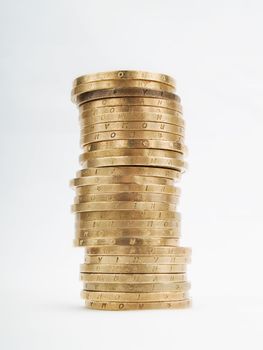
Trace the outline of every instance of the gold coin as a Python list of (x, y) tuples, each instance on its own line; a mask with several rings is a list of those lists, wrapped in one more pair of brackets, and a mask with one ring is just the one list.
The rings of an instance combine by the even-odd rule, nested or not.
[[(154, 220), (179, 219), (178, 213), (173, 210), (169, 211), (170, 210), (144, 210), (146, 209), (140, 210), (139, 208), (134, 210), (125, 210), (113, 209), (105, 212), (102, 207), (94, 211), (88, 211), (83, 208), (82, 207), (82, 211), (78, 211), (75, 216), (77, 222), (82, 223), (86, 221), (105, 220), (110, 220), (108, 221), (117, 220)], [(138, 202), (143, 204), (145, 202)], [(90, 204), (88, 203), (81, 203), (84, 204)], [(128, 202), (129, 203), (133, 204), (132, 202)], [(88, 207), (90, 210), (92, 209)]]
[[(81, 127), (89, 126), (104, 123), (108, 123), (117, 122), (122, 123), (129, 122), (138, 122), (142, 123), (146, 122), (157, 123), (162, 123), (184, 127), (185, 125), (184, 119), (182, 118), (181, 114), (176, 113), (176, 111), (172, 110), (168, 110), (160, 111), (154, 107), (133, 107), (133, 110), (121, 106), (119, 107), (111, 107), (114, 111), (110, 113), (110, 107), (101, 108), (94, 111), (85, 111), (80, 114), (79, 118)], [(119, 108), (121, 111), (117, 112)], [(115, 113), (115, 108), (117, 110)]]
[(124, 236), (127, 237), (138, 237), (138, 238), (142, 236), (147, 237), (167, 237), (180, 238), (180, 232), (179, 228), (175, 229), (148, 229), (105, 229), (96, 230), (92, 229), (80, 229), (76, 230), (76, 238), (80, 239), (93, 238), (97, 238), (110, 237), (119, 238)]
[(104, 150), (108, 150), (125, 148), (138, 149), (148, 149), (169, 150), (187, 155), (188, 151), (186, 146), (181, 142), (166, 141), (152, 140), (138, 140), (140, 139), (132, 140), (131, 139), (127, 140), (103, 141), (99, 142), (91, 143), (82, 147), (85, 152)]
[(181, 173), (175, 170), (158, 168), (150, 167), (152, 168), (146, 167), (109, 167), (105, 168), (95, 168), (83, 169), (77, 172), (76, 177), (99, 176), (124, 176), (128, 174), (131, 176), (135, 175), (138, 176), (151, 176), (161, 178), (175, 179), (176, 180), (181, 178)]
[(84, 203), (74, 204), (70, 207), (73, 213), (78, 212), (83, 212), (92, 211), (90, 212), (99, 211), (106, 211), (123, 210), (127, 211), (134, 210), (144, 210), (149, 211), (153, 210), (160, 211), (172, 211), (176, 209), (176, 205), (164, 203), (146, 202), (141, 202), (121, 201), (117, 201), (115, 202), (102, 202)]
[(137, 247), (127, 246), (92, 246), (88, 247), (85, 247), (85, 254), (104, 255), (117, 255), (142, 254), (146, 254), (153, 255), (151, 254), (162, 255), (166, 255), (175, 254), (179, 256), (190, 256), (192, 251), (191, 248), (178, 246), (176, 247), (155, 247), (147, 246), (149, 247), (143, 246)]
[[(82, 264), (80, 267), (80, 272), (85, 272), (85, 273), (89, 272), (96, 273), (120, 273), (124, 274), (129, 273), (129, 274), (134, 273), (146, 274), (171, 273), (185, 273), (187, 269), (187, 265), (160, 265), (156, 264), (148, 265), (144, 264), (144, 265), (139, 264), (137, 265), (133, 264), (133, 265), (111, 265), (89, 264)], [(88, 288), (83, 288), (86, 289)]]
[(121, 156), (125, 157), (129, 156), (130, 157), (156, 157), (176, 159), (181, 159), (181, 161), (184, 157), (181, 153), (169, 150), (144, 149), (112, 149), (110, 150), (102, 150), (86, 152), (80, 155), (79, 159), (80, 163), (85, 162), (86, 160), (99, 158), (114, 157), (121, 157)]
[(179, 197), (177, 196), (163, 194), (133, 193), (125, 192), (121, 192), (123, 193), (107, 194), (93, 194), (83, 195), (75, 197), (74, 202), (75, 204), (87, 202), (103, 202), (120, 201), (143, 202), (160, 202), (174, 204), (178, 204), (179, 200)]
[[(182, 114), (182, 106), (177, 102), (173, 100), (162, 99), (147, 97), (142, 98), (134, 97), (126, 97), (124, 98), (110, 98), (93, 101), (85, 103), (80, 106), (80, 112), (91, 110), (103, 107), (128, 106), (149, 106), (159, 108), (164, 108), (166, 113), (166, 109), (174, 110)], [(97, 113), (100, 113), (99, 109)]]
[(167, 264), (185, 264), (190, 262), (190, 258), (188, 257), (177, 256), (173, 255), (168, 256), (152, 255), (154, 256), (136, 255), (130, 255), (126, 256), (122, 255), (120, 256), (112, 255), (114, 256), (106, 255), (92, 255), (86, 254), (84, 262), (87, 264), (124, 264), (160, 264), (158, 265)]
[(117, 302), (154, 302), (184, 300), (189, 298), (189, 294), (186, 292), (160, 292), (150, 293), (116, 292), (101, 292), (81, 291), (81, 297), (86, 300), (103, 302), (112, 302), (110, 301)]
[[(174, 180), (163, 178), (139, 176), (131, 176), (127, 175), (125, 176), (101, 176), (103, 177), (97, 176), (81, 177), (73, 179), (70, 183), (71, 186), (79, 187), (80, 186), (90, 185), (111, 184), (119, 184), (123, 183), (144, 185), (145, 183), (149, 184), (164, 185), (174, 186)], [(127, 194), (132, 194), (128, 192)]]
[(143, 71), (122, 70), (120, 71), (115, 71), (103, 72), (92, 74), (84, 75), (77, 78), (73, 81), (73, 86), (76, 86), (80, 84), (99, 81), (110, 80), (115, 80), (119, 81), (124, 80), (140, 80), (153, 81), (169, 85), (175, 88), (175, 80), (171, 77), (165, 74), (147, 72)]
[(140, 166), (144, 165), (156, 167), (165, 167), (179, 171), (184, 172), (187, 168), (187, 163), (179, 159), (174, 158), (156, 157), (131, 156), (130, 156), (122, 156), (118, 157), (106, 157), (93, 159), (89, 159), (81, 162), (81, 166), (89, 168), (90, 167), (95, 167), (128, 166), (132, 166), (136, 165)]
[(81, 135), (83, 136), (87, 134), (102, 132), (111, 131), (149, 131), (154, 131), (171, 133), (179, 135), (184, 136), (184, 129), (180, 126), (170, 124), (155, 122), (138, 122), (129, 121), (125, 122), (119, 122), (99, 123), (81, 127)]
[(162, 246), (178, 246), (179, 241), (177, 238), (163, 237), (155, 237), (151, 238), (147, 237), (126, 237), (114, 238), (108, 237), (110, 238), (99, 238), (77, 239), (79, 238), (74, 239), (73, 244), (76, 246), (86, 246), (109, 245), (122, 245), (141, 246), (145, 245)]
[(128, 303), (120, 302), (98, 302), (85, 300), (85, 305), (87, 308), (99, 310), (117, 311), (134, 310), (160, 309), (178, 309), (187, 308), (191, 306), (191, 301), (190, 299), (186, 299), (184, 300), (175, 301), (155, 302), (148, 302), (140, 303), (132, 302)]
[[(114, 291), (119, 292), (127, 292), (144, 293), (153, 292), (184, 291), (188, 291), (190, 288), (190, 283), (186, 282), (182, 282), (178, 283), (176, 282), (160, 283), (141, 283), (137, 284), (131, 283), (132, 284), (112, 283), (95, 283), (83, 282), (83, 289), (89, 291), (96, 291), (103, 292), (101, 291), (110, 292)], [(175, 266), (181, 266), (179, 265), (172, 265)]]
[(168, 141), (179, 142), (183, 142), (184, 139), (182, 135), (174, 134), (165, 132), (155, 131), (138, 131), (114, 131), (102, 132), (85, 135), (81, 137), (81, 145), (86, 145), (90, 143), (105, 141), (115, 140), (142, 139), (157, 140)]
[(73, 101), (76, 96), (80, 95), (87, 92), (92, 91), (108, 89), (112, 89), (133, 88), (148, 89), (157, 91), (159, 90), (169, 92), (171, 93), (174, 92), (174, 88), (166, 84), (151, 81), (143, 80), (125, 80), (119, 81), (110, 80), (106, 81), (102, 81), (83, 83), (79, 84), (72, 89), (71, 94)]
[(123, 274), (113, 274), (105, 273), (107, 274), (87, 273), (80, 273), (80, 280), (84, 282), (103, 283), (156, 283), (179, 282), (184, 282), (187, 280), (187, 276), (185, 273), (181, 274), (180, 273), (158, 274), (127, 274), (129, 273)]
[[(163, 90), (156, 90), (145, 88), (137, 87), (133, 87), (132, 84), (131, 87), (116, 88), (110, 89), (96, 90), (84, 92), (73, 96), (73, 102), (76, 102), (77, 105), (93, 101), (108, 98), (136, 97), (152, 97), (160, 99), (168, 99), (176, 101), (180, 104), (180, 100), (179, 96), (175, 95), (169, 87), (170, 92)], [(86, 84), (82, 84), (72, 90), (74, 93), (80, 86), (81, 90), (85, 89)], [(140, 86), (140, 82), (134, 81), (138, 87), (139, 84)]]
[(167, 194), (171, 194), (179, 196), (180, 194), (180, 189), (174, 186), (164, 185), (148, 185), (128, 184), (107, 184), (103, 185), (88, 185), (75, 188), (77, 195), (81, 195), (93, 193), (96, 194), (101, 193), (105, 194), (106, 193), (125, 192), (154, 193)]
[(133, 228), (156, 229), (170, 229), (168, 228), (177, 229), (180, 227), (180, 219), (155, 220), (142, 220), (138, 219), (138, 220), (133, 219), (129, 220), (130, 219), (120, 220), (84, 220), (80, 220), (76, 219), (76, 225), (75, 225), (77, 229), (102, 229), (109, 228), (107, 229), (124, 228)]

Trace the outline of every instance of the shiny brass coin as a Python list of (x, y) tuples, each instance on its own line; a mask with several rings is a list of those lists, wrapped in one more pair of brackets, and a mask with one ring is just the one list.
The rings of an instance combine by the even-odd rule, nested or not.
[[(124, 284), (118, 283), (95, 283), (83, 282), (83, 289), (89, 291), (96, 291), (103, 292), (101, 291), (110, 292), (114, 291), (119, 292), (127, 292), (144, 293), (153, 292), (184, 291), (188, 291), (190, 288), (190, 283), (186, 282), (182, 282), (178, 283), (174, 282), (162, 283), (142, 283), (136, 284), (132, 283), (130, 284), (122, 283)], [(172, 265), (175, 266), (181, 266), (179, 265)]]
[(188, 151), (186, 146), (181, 142), (166, 141), (152, 140), (117, 140), (113, 141), (103, 141), (99, 142), (91, 143), (82, 147), (85, 152), (104, 150), (123, 149), (131, 148), (129, 149), (147, 149), (164, 150), (168, 150), (180, 153), (187, 156)]
[[(99, 124), (116, 122), (121, 123), (149, 123), (147, 122), (156, 123), (163, 123), (171, 125), (183, 127), (184, 128), (185, 124), (184, 120), (181, 115), (177, 116), (177, 113), (173, 113), (176, 111), (171, 110), (167, 110), (171, 113), (166, 113), (162, 112), (156, 113), (145, 110), (140, 111), (142, 108), (146, 109), (151, 107), (140, 107), (139, 106), (140, 110), (135, 110), (131, 112), (121, 112), (98, 114), (98, 111), (95, 116), (94, 113), (89, 111), (84, 112), (80, 113), (79, 119), (81, 127), (86, 127)], [(100, 110), (104, 110), (106, 108), (100, 108)]]
[[(110, 98), (93, 101), (85, 103), (80, 106), (80, 112), (91, 110), (103, 107), (128, 106), (149, 106), (159, 108), (163, 108), (167, 109), (174, 110), (182, 114), (182, 106), (177, 102), (173, 100), (162, 99), (147, 97), (140, 98), (136, 97), (126, 97), (124, 98)], [(100, 113), (100, 111), (97, 112)]]
[(173, 255), (168, 256), (152, 255), (154, 256), (138, 255), (130, 255), (126, 256), (122, 255), (118, 256), (114, 255), (91, 255), (87, 254), (89, 255), (85, 255), (85, 260), (83, 261), (87, 264), (122, 264), (120, 265), (127, 264), (160, 264), (158, 265), (167, 264), (185, 264), (190, 262), (190, 258), (188, 257), (177, 256)]
[(135, 237), (128, 237), (114, 238), (108, 237), (110, 238), (99, 238), (77, 239), (79, 238), (74, 239), (73, 244), (76, 246), (86, 246), (109, 245), (122, 245), (141, 246), (145, 245), (160, 246), (178, 246), (179, 242), (180, 241), (176, 238), (164, 237), (139, 237), (141, 238)]
[(180, 153), (169, 150), (143, 149), (113, 149), (111, 150), (102, 150), (86, 152), (80, 155), (79, 159), (80, 163), (85, 162), (86, 160), (99, 158), (114, 157), (121, 157), (121, 156), (125, 157), (129, 156), (130, 157), (155, 157), (166, 158), (179, 159), (183, 160), (184, 156)]
[(140, 166), (144, 165), (156, 167), (164, 167), (175, 170), (183, 172), (187, 169), (187, 163), (179, 159), (172, 158), (158, 157), (151, 157), (129, 156), (121, 156), (119, 157), (106, 157), (93, 159), (89, 159), (81, 162), (81, 166), (89, 168), (90, 167), (95, 167), (128, 166)]
[[(107, 81), (90, 82), (79, 84), (72, 89), (71, 94), (74, 102), (76, 97), (84, 93), (92, 91), (110, 89), (118, 89), (137, 88), (141, 89), (158, 91), (158, 90), (171, 93), (174, 92), (174, 88), (166, 84), (151, 81), (143, 80), (125, 80), (119, 81), (109, 80)], [(81, 103), (82, 101), (78, 101)], [(114, 96), (109, 96), (112, 97)], [(155, 96), (158, 97), (160, 96)]]
[(88, 247), (85, 247), (85, 254), (113, 255), (146, 254), (166, 255), (175, 254), (179, 256), (191, 256), (191, 248), (185, 247), (155, 247), (147, 246), (149, 247), (143, 246), (139, 247), (123, 246), (92, 246)]
[(98, 202), (73, 204), (71, 207), (72, 213), (79, 212), (86, 212), (90, 211), (92, 212), (101, 211), (105, 211), (124, 210), (129, 212), (131, 210), (144, 210), (149, 211), (153, 210), (162, 211), (172, 211), (176, 209), (176, 205), (164, 203), (146, 202), (141, 202), (121, 201), (117, 201), (115, 202)]
[[(161, 220), (172, 219), (174, 220), (179, 218), (178, 214), (173, 210), (169, 211), (169, 210), (139, 210), (115, 210), (103, 211), (103, 208), (96, 211), (88, 211), (84, 209), (80, 212), (76, 212), (76, 222), (83, 223), (86, 221), (105, 220), (146, 220)], [(143, 204), (145, 202), (139, 202)], [(85, 204), (90, 204), (88, 203), (82, 203)], [(133, 202), (128, 202), (131, 203)]]
[[(77, 105), (84, 103), (101, 99), (110, 98), (134, 97), (152, 97), (162, 99), (167, 99), (174, 100), (180, 103), (180, 97), (171, 92), (173, 90), (169, 88), (170, 92), (163, 90), (155, 90), (146, 88), (134, 87), (125, 87), (123, 88), (106, 89), (90, 91), (81, 93), (73, 96), (73, 100)], [(80, 87), (82, 91), (86, 85), (82, 84), (72, 90), (74, 91)], [(134, 81), (138, 86), (138, 81)]]
[(92, 143), (104, 141), (117, 140), (140, 139), (159, 140), (166, 141), (179, 142), (183, 143), (184, 139), (182, 135), (174, 134), (165, 132), (151, 131), (138, 131), (112, 131), (96, 133), (86, 135), (82, 136), (80, 142), (82, 146)]
[(158, 274), (113, 274), (105, 273), (107, 274), (89, 273), (80, 273), (80, 280), (84, 282), (103, 283), (156, 283), (179, 282), (184, 282), (187, 280), (187, 276), (185, 273), (181, 274), (180, 273)]
[(167, 237), (180, 238), (180, 232), (179, 228), (175, 229), (166, 229), (168, 230), (162, 229), (102, 229), (98, 230), (94, 229), (80, 229), (76, 231), (76, 239), (97, 238), (103, 238), (112, 237), (116, 238), (125, 237), (136, 237), (140, 238), (141, 236), (146, 237)]
[[(187, 265), (157, 265), (159, 264), (151, 265), (142, 264), (124, 265), (111, 265), (89, 264), (82, 264), (80, 267), (80, 272), (83, 273), (91, 272), (94, 273), (120, 273), (124, 274), (128, 273), (129, 274), (134, 273), (138, 274), (138, 273), (142, 274), (175, 273), (185, 273), (187, 269)], [(149, 288), (148, 292), (155, 291)], [(89, 289), (84, 287), (84, 289)], [(152, 284), (149, 285), (152, 286)], [(168, 291), (168, 289), (165, 290)], [(100, 284), (102, 283), (97, 283)], [(135, 284), (130, 284), (133, 285)]]
[[(103, 177), (97, 176), (81, 177), (73, 179), (70, 183), (71, 186), (79, 187), (82, 186), (90, 185), (113, 184), (120, 184), (124, 183), (129, 184), (139, 184), (143, 185), (147, 184), (166, 185), (173, 186), (174, 184), (174, 180), (170, 179), (153, 177), (147, 176), (149, 177), (141, 176), (133, 176), (126, 175), (122, 176), (101, 176)], [(127, 194), (132, 194), (128, 192)]]
[(104, 193), (127, 192), (151, 193), (158, 193), (171, 194), (179, 196), (180, 194), (180, 189), (174, 186), (164, 185), (148, 185), (128, 184), (107, 184), (103, 185), (90, 185), (78, 187), (75, 189), (77, 195), (81, 195), (93, 193), (96, 194), (101, 193), (106, 194)]
[(184, 122), (183, 116), (181, 111), (176, 110), (163, 107), (154, 106), (146, 105), (129, 105), (107, 106), (102, 106), (94, 108), (90, 108), (89, 104), (84, 104), (79, 107), (79, 117), (80, 123), (89, 124), (94, 124), (103, 122), (120, 121), (125, 121), (129, 120), (134, 121), (150, 121), (163, 122), (178, 125), (183, 126), (181, 123)]
[(178, 229), (180, 226), (180, 219), (153, 220), (142, 220), (138, 219), (138, 220), (133, 219), (119, 220), (86, 220), (80, 220), (76, 219), (76, 223), (75, 225), (77, 230), (81, 229), (85, 229), (85, 230), (93, 228), (94, 229), (102, 229), (109, 228), (107, 229), (124, 228), (159, 229)]
[(146, 302), (169, 301), (184, 300), (189, 298), (189, 294), (186, 292), (166, 292), (144, 293), (122, 292), (100, 292), (82, 291), (81, 296), (84, 300), (97, 301), (104, 301), (111, 302), (109, 301), (118, 302)]
[(122, 70), (120, 71), (115, 71), (103, 72), (92, 74), (84, 75), (77, 78), (73, 81), (73, 86), (76, 86), (80, 84), (99, 81), (110, 80), (116, 81), (127, 80), (140, 80), (153, 81), (169, 85), (175, 89), (175, 80), (171, 77), (167, 75), (163, 74), (142, 71)]
[(150, 194), (146, 193), (139, 194), (141, 193), (137, 193), (121, 192), (123, 193), (109, 194), (93, 194), (83, 195), (75, 197), (74, 202), (75, 204), (89, 202), (101, 202), (120, 201), (143, 202), (158, 202), (172, 204), (178, 204), (179, 200), (179, 197), (177, 196), (161, 194)]
[(188, 150), (186, 146), (181, 142), (166, 141), (152, 140), (141, 140), (126, 140), (104, 141), (91, 143), (83, 147), (84, 151), (86, 152), (102, 150), (108, 150), (125, 148), (138, 149), (150, 149), (169, 150), (187, 155)]
[(132, 302), (128, 303), (122, 302), (105, 302), (91, 301), (85, 300), (85, 306), (90, 309), (102, 310), (113, 311), (118, 311), (137, 310), (160, 309), (178, 309), (187, 308), (191, 306), (191, 301), (190, 299), (186, 299), (184, 300), (173, 301), (157, 302), (146, 302), (142, 303)]
[(123, 176), (127, 175), (132, 176), (134, 175), (139, 176), (149, 176), (161, 178), (165, 178), (177, 180), (181, 178), (181, 173), (175, 170), (150, 167), (140, 167), (115, 167), (99, 168), (95, 168), (83, 169), (77, 172), (76, 177), (99, 176)]
[(112, 131), (154, 131), (171, 133), (184, 136), (184, 129), (180, 126), (170, 124), (155, 122), (138, 122), (129, 121), (125, 122), (117, 122), (99, 123), (81, 127), (81, 136), (88, 134), (101, 132)]

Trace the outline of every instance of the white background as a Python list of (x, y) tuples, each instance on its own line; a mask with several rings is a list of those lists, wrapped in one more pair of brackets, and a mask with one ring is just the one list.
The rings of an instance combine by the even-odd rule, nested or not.
[[(262, 349), (263, 293), (262, 268), (263, 231), (262, 210), (263, 186), (262, 145), (263, 120), (262, 83), (263, 76), (262, 19), (262, 1), (136, 1), (65, 1), (1, 0), (0, 22), (1, 126), (1, 182), (0, 261), (1, 277), (0, 300), (0, 346), (2, 350), (17, 349), (145, 349), (174, 348), (183, 349), (200, 348), (205, 349)], [(178, 93), (182, 98), (187, 126), (186, 142), (190, 151), (188, 159), (190, 168), (182, 183), (183, 244), (193, 248), (193, 260), (190, 272), (194, 307), (190, 310), (130, 312), (122, 313), (89, 311), (85, 309), (80, 299), (79, 264), (83, 258), (82, 249), (73, 248), (74, 219), (70, 212), (73, 195), (68, 183), (78, 169), (79, 141), (78, 113), (70, 100), (70, 91), (73, 78), (82, 74), (114, 69), (137, 69), (172, 74), (178, 81)]]

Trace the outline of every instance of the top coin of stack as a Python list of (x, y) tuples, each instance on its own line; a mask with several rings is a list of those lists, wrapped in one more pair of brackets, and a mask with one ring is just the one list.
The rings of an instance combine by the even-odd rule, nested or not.
[(82, 168), (71, 182), (77, 193), (72, 209), (76, 216), (76, 229), (74, 245), (85, 247), (85, 260), (81, 267), (81, 279), (84, 284), (82, 293), (86, 306), (90, 308), (108, 310), (119, 310), (186, 307), (190, 305), (188, 291), (190, 286), (186, 277), (186, 265), (190, 260), (191, 250), (179, 246), (181, 215), (176, 211), (181, 191), (176, 185), (187, 166), (184, 157), (187, 151), (184, 141), (184, 123), (180, 98), (175, 93), (175, 80), (167, 75), (136, 71), (115, 71), (81, 76), (73, 82), (72, 101), (77, 104), (80, 113), (81, 145), (83, 152), (79, 157)]

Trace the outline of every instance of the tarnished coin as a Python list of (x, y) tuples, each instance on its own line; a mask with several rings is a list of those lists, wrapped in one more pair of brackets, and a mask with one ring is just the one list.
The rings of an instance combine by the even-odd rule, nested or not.
[(135, 310), (158, 309), (178, 309), (187, 308), (191, 306), (191, 301), (190, 299), (186, 299), (184, 300), (175, 301), (153, 302), (132, 302), (128, 303), (124, 302), (102, 302), (85, 300), (85, 306), (91, 309), (101, 310), (116, 311)]
[(97, 229), (102, 229), (108, 228), (109, 230), (115, 228), (133, 228), (156, 229), (170, 229), (168, 228), (177, 229), (180, 227), (180, 219), (178, 218), (174, 219), (158, 220), (145, 219), (147, 220), (136, 219), (138, 220), (132, 219), (130, 220), (126, 218), (125, 220), (118, 219), (112, 220), (103, 220), (99, 219), (97, 220), (91, 219), (93, 220), (85, 219), (76, 219), (75, 224), (76, 229), (92, 229), (90, 228)]
[(128, 80), (138, 80), (153, 81), (169, 85), (175, 89), (175, 80), (171, 76), (164, 74), (154, 73), (142, 71), (128, 70), (122, 70), (120, 71), (115, 71), (103, 72), (92, 74), (84, 75), (79, 77), (74, 80), (73, 85), (74, 86), (85, 83), (100, 81), (105, 81), (111, 80), (115, 81)]
[(186, 292), (152, 292), (154, 293), (149, 292), (145, 293), (123, 292), (101, 292), (85, 291), (81, 291), (81, 297), (85, 300), (93, 301), (124, 302), (158, 302), (169, 301), (184, 300), (189, 298), (189, 294)]
[(84, 282), (101, 283), (156, 283), (179, 282), (185, 282), (187, 279), (187, 275), (184, 273), (180, 274), (180, 273), (156, 274), (134, 274), (136, 273), (128, 274), (129, 273), (121, 274), (115, 274), (105, 273), (107, 274), (99, 273), (80, 273), (80, 280)]

